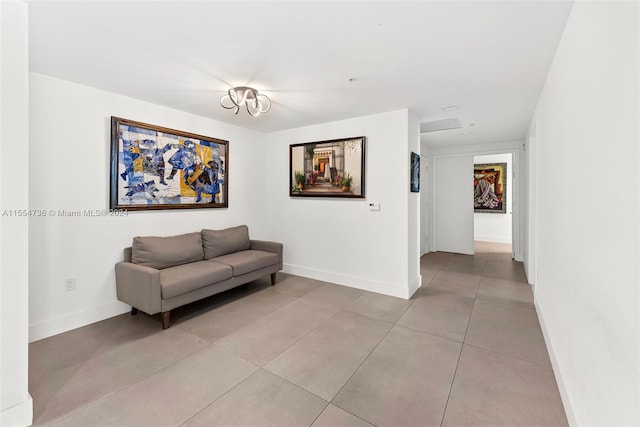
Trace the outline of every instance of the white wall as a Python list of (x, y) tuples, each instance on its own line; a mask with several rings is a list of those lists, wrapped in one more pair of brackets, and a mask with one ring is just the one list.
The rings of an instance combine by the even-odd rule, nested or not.
[[(170, 235), (210, 228), (220, 228), (245, 223), (249, 225), (251, 238), (278, 239), (278, 235), (265, 226), (260, 209), (265, 207), (265, 188), (262, 177), (266, 168), (264, 162), (264, 135), (209, 119), (39, 74), (30, 73), (30, 129), (31, 151), (28, 165), (32, 172), (29, 187), (29, 201), (31, 209), (58, 210), (108, 209), (110, 153), (110, 116), (116, 116), (185, 131), (229, 140), (229, 208), (131, 212), (125, 217), (34, 217), (30, 218), (29, 269), (30, 340), (35, 340), (90, 323), (127, 311), (128, 307), (116, 300), (114, 264), (123, 258), (122, 249), (130, 245), (135, 235)], [(68, 278), (77, 278), (77, 291), (64, 292), (64, 280)]]
[[(110, 116), (116, 116), (229, 140), (229, 209), (131, 212), (125, 217), (71, 217), (51, 216), (30, 218), (29, 257), (29, 338), (33, 341), (125, 312), (130, 308), (116, 300), (114, 266), (122, 257), (122, 251), (136, 235), (170, 235), (207, 228), (220, 228), (247, 222), (253, 238), (278, 240), (285, 243), (285, 271), (406, 298), (420, 286), (419, 263), (419, 195), (409, 193), (409, 152), (419, 150), (419, 124), (406, 110), (266, 135), (167, 108), (36, 73), (31, 73), (30, 113), (31, 151), (29, 166), (35, 174), (29, 185), (29, 202), (32, 209), (51, 211), (108, 209), (110, 137)], [(288, 196), (288, 145), (292, 143), (367, 135), (366, 200), (292, 199)], [(77, 291), (64, 292), (64, 280), (76, 278)], [(380, 201), (381, 212), (369, 212), (368, 201)]]
[(431, 202), (432, 196), (431, 192), (433, 179), (431, 173), (432, 168), (430, 150), (425, 144), (421, 143), (420, 150), (421, 161), (420, 180), (420, 252), (421, 256), (431, 251), (430, 245), (432, 228), (431, 209)]
[(535, 114), (536, 134), (535, 176), (536, 234), (535, 252), (537, 269), (535, 301), (569, 420), (572, 425), (630, 426), (640, 424), (639, 289), (640, 180), (639, 83), (639, 7), (637, 2), (576, 2), (574, 6), (548, 76)]
[(535, 199), (537, 175), (535, 166), (536, 150), (537, 146), (536, 141), (537, 125), (534, 119), (530, 125), (527, 137), (526, 148), (523, 152), (522, 167), (523, 171), (522, 198), (522, 227), (523, 243), (522, 247), (523, 253), (523, 264), (529, 284), (534, 286), (536, 280), (535, 273), (537, 269), (535, 256), (537, 211)]
[[(416, 127), (407, 110), (392, 112), (272, 133), (268, 135), (268, 149), (266, 154), (268, 199), (267, 222), (270, 231), (285, 243), (285, 271), (292, 273), (395, 296), (407, 298), (415, 291), (420, 282), (417, 264), (419, 255), (417, 245), (408, 241), (408, 231), (417, 231), (418, 226), (408, 222), (418, 222), (415, 197), (411, 202), (411, 215), (409, 211), (409, 151), (418, 149), (412, 137)], [(297, 198), (289, 198), (289, 144), (344, 138), (353, 136), (366, 136), (366, 170), (365, 199)], [(381, 202), (380, 212), (369, 211), (369, 202)], [(415, 266), (408, 267), (408, 260), (415, 257)]]
[(29, 224), (26, 216), (16, 217), (16, 210), (29, 209), (27, 188), (30, 177), (28, 161), (29, 154), (28, 57), (28, 6), (22, 2), (0, 2), (0, 139), (0, 213), (0, 306), (0, 426), (22, 426), (32, 424), (32, 402), (28, 392), (28, 246)]
[(495, 163), (507, 163), (507, 177), (505, 178), (506, 188), (506, 214), (484, 213), (480, 213), (474, 212), (474, 240), (479, 241), (506, 243), (512, 244), (512, 228), (513, 182), (512, 177), (513, 169), (512, 154), (497, 154), (493, 155), (474, 156), (474, 164)]
[(414, 114), (410, 113), (408, 123), (408, 147), (406, 153), (406, 188), (405, 193), (408, 198), (408, 221), (407, 226), (408, 250), (407, 255), (409, 288), (415, 290), (421, 286), (420, 263), (419, 259), (420, 254), (421, 219), (420, 221), (421, 202), (420, 204), (421, 193), (414, 193), (410, 192), (410, 181), (412, 172), (411, 167), (411, 153), (414, 152), (420, 155), (420, 123)]

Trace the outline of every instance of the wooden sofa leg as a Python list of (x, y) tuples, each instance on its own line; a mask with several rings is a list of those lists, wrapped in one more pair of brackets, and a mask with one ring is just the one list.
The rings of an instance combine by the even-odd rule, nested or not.
[(138, 309), (134, 307), (132, 307), (131, 311), (131, 315), (133, 316), (138, 314)]
[(170, 311), (165, 311), (167, 312), (162, 312), (162, 326), (163, 330), (168, 329), (170, 326)]
[(271, 286), (274, 286), (276, 283), (276, 277), (277, 273), (272, 273), (271, 276)]

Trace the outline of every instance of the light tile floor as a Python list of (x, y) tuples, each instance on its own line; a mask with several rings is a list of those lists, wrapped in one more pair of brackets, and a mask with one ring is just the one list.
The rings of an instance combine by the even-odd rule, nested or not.
[(162, 332), (158, 316), (123, 315), (30, 344), (30, 392), (34, 400), (34, 425), (79, 426), (453, 426), (566, 426), (567, 422), (522, 265), (510, 259), (510, 245), (476, 242), (476, 256), (430, 252), (421, 259), (422, 288), (409, 301), (281, 273), (276, 286), (270, 287), (267, 278), (173, 311), (171, 328)]

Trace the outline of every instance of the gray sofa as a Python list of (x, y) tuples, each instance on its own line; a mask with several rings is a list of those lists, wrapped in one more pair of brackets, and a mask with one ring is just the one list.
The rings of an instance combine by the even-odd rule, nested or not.
[(124, 249), (124, 260), (115, 265), (117, 296), (119, 300), (132, 306), (131, 314), (137, 314), (138, 310), (151, 314), (162, 313), (162, 325), (164, 330), (170, 326), (170, 311), (175, 308), (224, 291), (260, 278), (266, 275), (271, 274), (271, 285), (275, 284), (277, 271), (282, 269), (283, 244), (275, 242), (250, 240), (247, 226), (243, 225), (222, 230), (210, 230), (166, 237), (134, 237), (132, 247)]

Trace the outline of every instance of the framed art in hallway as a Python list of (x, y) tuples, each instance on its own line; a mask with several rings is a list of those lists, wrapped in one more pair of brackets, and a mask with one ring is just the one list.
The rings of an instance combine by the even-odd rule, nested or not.
[(410, 187), (410, 191), (416, 193), (420, 191), (420, 155), (412, 151), (411, 156), (411, 170)]
[(115, 117), (111, 117), (111, 150), (110, 209), (142, 210), (200, 208), (228, 208), (228, 160), (229, 142), (219, 139)]
[(346, 198), (365, 198), (365, 136), (340, 139), (294, 144), (290, 145), (289, 180), (289, 191), (291, 197), (323, 197)]
[(474, 164), (474, 212), (479, 213), (491, 213), (506, 214), (507, 163), (493, 163), (489, 164)]

